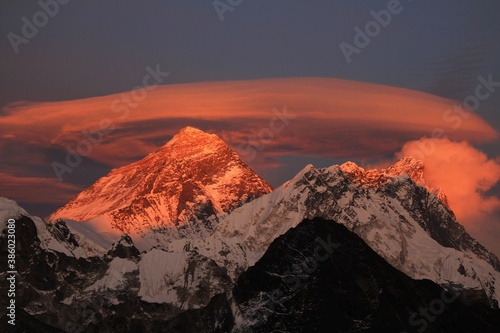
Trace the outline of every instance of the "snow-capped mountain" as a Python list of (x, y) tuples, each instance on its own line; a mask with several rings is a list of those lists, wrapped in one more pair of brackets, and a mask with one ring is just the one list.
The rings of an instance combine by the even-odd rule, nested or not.
[(272, 187), (257, 175), (219, 138), (214, 134), (209, 134), (192, 127), (186, 127), (173, 137), (168, 143), (139, 161), (111, 171), (50, 216), (48, 220), (67, 219), (86, 223), (96, 226), (100, 233), (104, 231), (118, 234), (140, 235), (149, 230), (159, 231), (172, 237), (190, 237), (210, 231), (214, 222), (220, 216), (249, 201), (272, 191)]
[(451, 284), (462, 290), (482, 290), (494, 308), (500, 299), (500, 264), (497, 258), (469, 235), (456, 220), (454, 214), (443, 201), (410, 178), (407, 174), (399, 175), (399, 170), (404, 170), (417, 180), (422, 180), (422, 163), (412, 158), (404, 159), (385, 171), (365, 171), (351, 162), (317, 170), (311, 165), (306, 167), (292, 179), (274, 191), (236, 209), (222, 218), (210, 236), (198, 239), (173, 240), (162, 245), (174, 253), (184, 248), (195, 248), (197, 252), (215, 260), (220, 266), (227, 267), (230, 276), (235, 280), (240, 273), (257, 262), (268, 248), (272, 241), (305, 219), (320, 217), (341, 223), (358, 235), (383, 258), (396, 268), (415, 279), (429, 279), (441, 285)]

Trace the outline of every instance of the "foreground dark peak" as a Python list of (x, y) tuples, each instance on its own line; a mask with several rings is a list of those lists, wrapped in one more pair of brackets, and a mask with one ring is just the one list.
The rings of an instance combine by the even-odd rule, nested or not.
[[(363, 240), (339, 223), (318, 218), (304, 221), (273, 241), (261, 259), (241, 275), (231, 293), (214, 297), (207, 307), (200, 310), (188, 310), (173, 319), (165, 326), (173, 332), (388, 332), (416, 331), (437, 332), (497, 332), (500, 328), (500, 312), (483, 306), (465, 304), (463, 296), (445, 290), (430, 280), (413, 280), (390, 265), (367, 245)], [(444, 308), (435, 309), (437, 301)]]
[[(98, 218), (100, 223), (109, 223), (111, 228), (117, 229), (121, 232), (141, 234), (150, 230), (178, 227), (185, 225), (189, 222), (203, 221), (205, 225), (202, 229), (210, 228), (210, 221), (250, 200), (272, 191), (272, 187), (251, 170), (217, 135), (207, 133), (192, 127), (186, 127), (174, 136), (169, 142), (141, 160), (114, 170), (82, 192), (67, 204), (50, 216), (51, 220), (65, 218), (80, 221), (86, 221)], [(196, 226), (190, 233), (199, 231), (200, 226)]]

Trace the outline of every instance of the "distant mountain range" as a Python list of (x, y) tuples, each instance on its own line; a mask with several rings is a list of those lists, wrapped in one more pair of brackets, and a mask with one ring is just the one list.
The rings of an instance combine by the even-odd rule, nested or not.
[[(275, 190), (256, 174), (216, 135), (187, 126), (165, 145), (138, 162), (113, 170), (44, 220), (30, 215), (11, 200), (0, 197), (0, 218), (16, 218), (18, 288), (17, 301), (18, 329), (31, 332), (406, 332), (500, 332), (500, 264), (499, 259), (471, 237), (457, 221), (442, 190), (430, 188), (424, 180), (424, 163), (408, 156), (385, 170), (365, 170), (351, 162), (320, 169), (308, 165), (293, 178)], [(3, 256), (7, 257), (6, 228), (2, 223), (0, 245)], [(4, 310), (0, 310), (2, 332), (9, 330)], [(2, 291), (7, 289), (6, 273), (0, 273)], [(0, 308), (5, 310), (8, 302), (2, 297)]]

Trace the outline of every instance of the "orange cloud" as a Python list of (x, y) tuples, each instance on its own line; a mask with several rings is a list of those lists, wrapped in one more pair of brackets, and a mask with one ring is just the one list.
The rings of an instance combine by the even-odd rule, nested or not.
[[(87, 182), (86, 174), (103, 174), (107, 170), (130, 163), (141, 158), (162, 145), (181, 128), (190, 125), (219, 135), (255, 169), (280, 167), (277, 156), (317, 156), (346, 159), (361, 158), (376, 158), (391, 155), (406, 142), (428, 135), (439, 128), (450, 139), (481, 143), (498, 139), (498, 133), (476, 114), (467, 114), (467, 120), (462, 121), (460, 109), (453, 108), (453, 101), (423, 93), (400, 88), (344, 80), (320, 78), (288, 78), (245, 81), (208, 82), (159, 86), (151, 90), (140, 100), (135, 100), (131, 92), (70, 101), (34, 103), (18, 102), (5, 107), (0, 118), (0, 172), (19, 177), (39, 177), (57, 180), (51, 166), (52, 162), (64, 163), (67, 149), (86, 151), (85, 160), (100, 172), (89, 173), (85, 167), (75, 168), (70, 177), (73, 181), (80, 176), (79, 184)], [(14, 191), (9, 185), (3, 188), (7, 193)]]
[[(265, 144), (265, 153), (285, 154), (290, 151), (312, 154), (320, 153), (329, 156), (350, 156), (365, 152), (392, 152), (404, 142), (427, 134), (438, 128), (443, 128), (451, 139), (465, 139), (472, 142), (485, 142), (498, 138), (498, 133), (479, 117), (473, 114), (456, 129), (456, 119), (445, 113), (453, 105), (452, 101), (422, 93), (399, 88), (336, 79), (298, 78), (243, 81), (213, 82), (160, 86), (148, 92), (144, 100), (134, 101), (130, 93), (126, 93), (71, 101), (36, 103), (17, 103), (9, 106), (4, 110), (7, 114), (0, 118), (0, 130), (4, 138), (21, 138), (26, 142), (44, 147), (64, 147), (68, 145), (75, 147), (78, 142), (86, 139), (83, 131), (103, 130), (103, 122), (108, 124), (104, 128), (114, 128), (104, 138), (104, 142), (88, 157), (115, 167), (144, 155), (156, 148), (179, 129), (187, 125), (193, 125), (218, 133), (224, 131), (226, 138), (234, 138), (228, 143), (236, 147), (258, 135), (261, 130), (270, 126), (270, 122), (276, 115), (272, 110), (281, 110), (286, 105), (289, 113), (295, 116), (286, 127)], [(122, 150), (117, 154), (113, 154), (117, 149)]]
[(497, 239), (491, 237), (500, 235), (500, 198), (484, 194), (489, 190), (500, 180), (500, 162), (490, 158), (466, 142), (453, 142), (449, 140), (436, 140), (428, 138), (406, 143), (398, 156), (413, 156), (424, 161), (424, 176), (430, 187), (439, 187), (446, 193), (450, 207), (456, 215), (458, 220), (474, 235), (485, 242), (487, 247), (500, 254), (500, 245)]

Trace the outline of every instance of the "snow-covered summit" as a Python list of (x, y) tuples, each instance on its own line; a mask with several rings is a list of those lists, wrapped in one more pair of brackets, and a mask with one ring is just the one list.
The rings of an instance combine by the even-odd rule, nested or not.
[(111, 171), (50, 216), (49, 220), (69, 219), (81, 222), (90, 221), (108, 226), (119, 235), (126, 232), (130, 235), (140, 235), (149, 230), (155, 230), (175, 236), (187, 237), (207, 233), (219, 216), (225, 214), (244, 203), (272, 191), (272, 187), (251, 170), (217, 135), (207, 133), (192, 127), (186, 127), (174, 136), (169, 142), (141, 160)]
[(429, 186), (425, 180), (425, 168), (423, 162), (412, 157), (404, 157), (386, 169), (376, 170), (378, 169), (367, 170), (358, 166), (354, 163), (349, 161), (343, 164), (339, 167), (346, 176), (352, 180), (369, 186), (380, 186), (394, 179), (394, 178), (406, 175), (412, 179), (417, 184), (425, 187), (430, 192), (436, 195), (444, 204), (448, 205), (446, 194), (440, 189)]
[[(359, 183), (370, 185), (380, 185), (402, 175), (407, 175), (417, 184), (422, 185), (426, 185), (424, 178), (424, 167), (423, 162), (412, 157), (405, 157), (386, 169), (378, 170), (377, 169), (367, 170), (357, 165), (353, 162), (349, 161), (339, 166), (340, 170), (349, 178)], [(334, 166), (331, 168), (335, 168), (338, 166)]]
[[(207, 155), (216, 154), (221, 150), (225, 150), (227, 146), (217, 135), (208, 133), (193, 127), (188, 126), (183, 128), (166, 143), (156, 151), (151, 153), (147, 157), (153, 159), (170, 158), (174, 157), (181, 158), (185, 160), (194, 160), (202, 158)], [(148, 160), (149, 163), (152, 160)]]
[(382, 171), (382, 173), (386, 173), (387, 175), (398, 176), (406, 174), (417, 184), (422, 185), (426, 184), (424, 177), (424, 163), (420, 160), (418, 160), (413, 157), (405, 157), (400, 160), (388, 168)]

